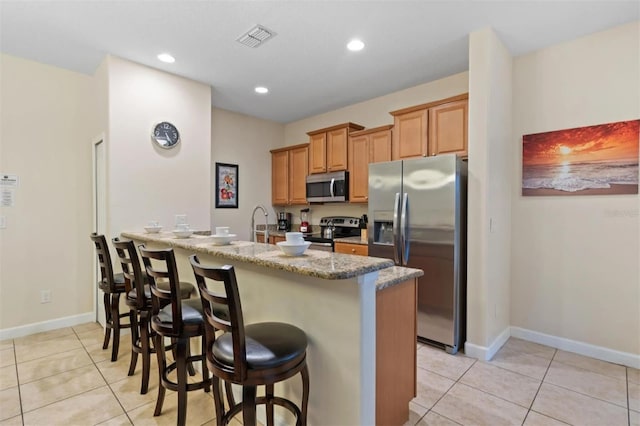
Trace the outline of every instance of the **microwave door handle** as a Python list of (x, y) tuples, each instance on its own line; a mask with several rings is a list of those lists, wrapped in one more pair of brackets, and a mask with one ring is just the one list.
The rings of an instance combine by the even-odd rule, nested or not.
[(396, 193), (395, 196), (394, 208), (393, 221), (393, 244), (394, 260), (396, 265), (401, 265), (400, 246), (400, 229), (399, 231), (400, 223), (400, 193)]
[(330, 195), (333, 199), (334, 195), (334, 190), (335, 182), (335, 178), (333, 178), (331, 179), (330, 188)]
[(409, 202), (407, 193), (404, 193), (402, 204), (401, 212), (400, 227), (400, 246), (402, 262), (402, 265), (405, 266), (408, 264), (409, 252), (409, 246), (408, 223), (409, 217), (408, 204)]

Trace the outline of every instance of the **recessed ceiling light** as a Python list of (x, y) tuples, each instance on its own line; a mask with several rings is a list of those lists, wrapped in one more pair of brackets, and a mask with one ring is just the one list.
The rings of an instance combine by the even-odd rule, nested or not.
[(175, 58), (171, 55), (167, 53), (164, 53), (160, 54), (156, 57), (161, 61), (167, 63), (173, 63), (175, 62)]
[(359, 51), (363, 49), (365, 45), (364, 44), (361, 40), (357, 39), (353, 39), (347, 44), (347, 48), (351, 51)]
[(265, 94), (269, 92), (269, 89), (265, 87), (261, 86), (258, 86), (254, 89), (256, 93), (261, 94)]

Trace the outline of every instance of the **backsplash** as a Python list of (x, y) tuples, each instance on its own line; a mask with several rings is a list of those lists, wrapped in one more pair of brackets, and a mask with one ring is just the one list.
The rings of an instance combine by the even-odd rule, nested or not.
[(285, 207), (287, 208), (275, 207), (273, 208), (276, 213), (282, 211), (287, 212), (292, 214), (293, 225), (300, 225), (300, 210), (307, 207), (310, 209), (311, 225), (319, 226), (320, 220), (322, 217), (329, 216), (345, 216), (356, 217), (358, 218), (367, 213), (368, 205), (364, 204), (334, 203), (328, 203), (324, 204), (312, 204), (308, 206)]

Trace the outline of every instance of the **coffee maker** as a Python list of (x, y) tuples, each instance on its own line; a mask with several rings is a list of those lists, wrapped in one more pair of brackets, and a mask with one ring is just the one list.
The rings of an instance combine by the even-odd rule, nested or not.
[(292, 216), (291, 213), (282, 212), (278, 212), (278, 220), (277, 229), (280, 231), (291, 231), (292, 220)]

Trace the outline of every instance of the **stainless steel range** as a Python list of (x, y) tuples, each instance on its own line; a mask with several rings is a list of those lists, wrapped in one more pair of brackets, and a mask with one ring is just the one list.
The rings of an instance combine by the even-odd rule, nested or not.
[(360, 225), (360, 219), (355, 217), (333, 216), (328, 217), (322, 217), (320, 220), (320, 233), (305, 236), (305, 240), (312, 243), (310, 249), (329, 251), (334, 251), (334, 239), (339, 238), (343, 238), (355, 236), (360, 236), (361, 232)]

